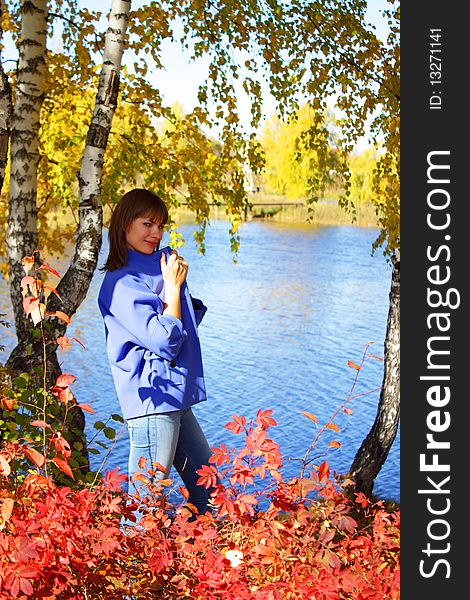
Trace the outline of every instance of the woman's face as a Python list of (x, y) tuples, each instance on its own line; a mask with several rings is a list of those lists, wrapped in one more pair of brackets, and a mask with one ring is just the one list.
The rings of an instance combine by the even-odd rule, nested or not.
[(151, 218), (143, 216), (144, 217), (138, 217), (131, 222), (125, 233), (126, 244), (128, 248), (145, 254), (151, 254), (158, 249), (164, 233), (165, 225), (158, 222)]

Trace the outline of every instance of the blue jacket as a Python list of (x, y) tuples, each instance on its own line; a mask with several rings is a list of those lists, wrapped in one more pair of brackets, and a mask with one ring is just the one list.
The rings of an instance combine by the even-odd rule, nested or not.
[(117, 393), (124, 418), (129, 419), (146, 415), (183, 409), (206, 399), (201, 351), (197, 328), (207, 309), (200, 300), (191, 297), (185, 281), (181, 289), (181, 320), (173, 316), (163, 314), (164, 284), (159, 260), (163, 251), (168, 255), (172, 249), (167, 247), (150, 255), (128, 249), (128, 262), (126, 266), (106, 273), (99, 292), (98, 303), (104, 322), (107, 352)]

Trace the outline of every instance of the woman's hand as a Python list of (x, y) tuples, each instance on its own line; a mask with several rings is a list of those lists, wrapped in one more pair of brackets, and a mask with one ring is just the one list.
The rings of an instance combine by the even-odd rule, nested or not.
[(165, 307), (163, 313), (165, 315), (171, 315), (181, 319), (181, 310), (180, 295), (181, 287), (186, 278), (188, 270), (188, 264), (174, 249), (167, 258), (163, 252), (160, 260), (163, 280), (165, 287), (165, 297), (164, 301)]
[(188, 270), (188, 263), (174, 250), (172, 250), (167, 260), (165, 253), (162, 253), (161, 260), (161, 267), (163, 279), (166, 287), (181, 287), (186, 278)]

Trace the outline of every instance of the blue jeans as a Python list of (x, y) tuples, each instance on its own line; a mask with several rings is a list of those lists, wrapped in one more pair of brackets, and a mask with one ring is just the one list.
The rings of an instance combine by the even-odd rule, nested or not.
[[(212, 452), (201, 428), (191, 408), (172, 412), (155, 414), (128, 420), (128, 426), (130, 441), (129, 466), (129, 478), (137, 471), (143, 472), (152, 467), (152, 462), (158, 462), (165, 468), (166, 474), (158, 471), (153, 480), (163, 479), (169, 476), (172, 465), (176, 468), (184, 483), (189, 494), (188, 501), (195, 506), (200, 514), (207, 511), (211, 490), (196, 484), (199, 476), (195, 471), (208, 464)], [(141, 456), (148, 460), (145, 469), (139, 469), (138, 462)], [(130, 480), (129, 485), (129, 493), (133, 493), (136, 488)]]

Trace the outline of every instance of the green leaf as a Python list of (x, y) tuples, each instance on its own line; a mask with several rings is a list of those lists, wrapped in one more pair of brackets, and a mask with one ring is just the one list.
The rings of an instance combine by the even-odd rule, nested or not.
[(26, 388), (28, 384), (28, 380), (22, 376), (19, 376), (13, 379), (13, 381), (14, 385), (19, 389), (24, 389)]
[(106, 427), (104, 430), (105, 437), (111, 440), (115, 439), (116, 433), (115, 429), (114, 429), (110, 427)]

